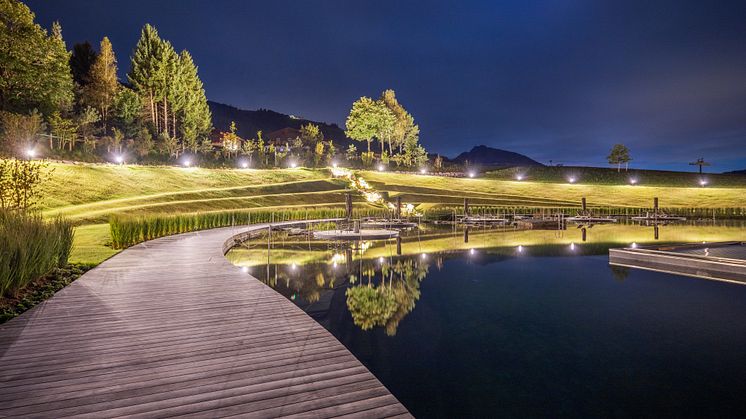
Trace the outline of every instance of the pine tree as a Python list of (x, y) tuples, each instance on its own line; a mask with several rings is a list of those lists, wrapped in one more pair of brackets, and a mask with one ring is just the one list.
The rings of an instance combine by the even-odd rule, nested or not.
[(81, 43), (74, 44), (70, 60), (70, 66), (74, 82), (79, 86), (84, 86), (89, 83), (88, 76), (91, 67), (95, 61), (97, 56), (96, 52), (88, 41)]
[(153, 26), (146, 24), (141, 31), (141, 36), (131, 58), (131, 68), (128, 79), (133, 88), (143, 99), (143, 103), (147, 109), (153, 129), (158, 133), (160, 124), (158, 112), (158, 104), (163, 96), (164, 92), (162, 56), (163, 42)]
[(119, 88), (119, 84), (117, 78), (117, 62), (110, 42), (108, 38), (104, 37), (100, 44), (100, 51), (88, 74), (88, 83), (83, 90), (83, 97), (84, 103), (97, 109), (101, 117), (104, 136), (107, 132), (107, 124), (109, 120), (110, 109), (114, 103)]
[(205, 139), (209, 134), (212, 129), (211, 113), (209, 108), (202, 83), (198, 75), (198, 70), (194, 63), (192, 58), (188, 51), (182, 51), (179, 58), (179, 63), (181, 78), (183, 96), (178, 121), (182, 137), (189, 148), (194, 144), (197, 144)]

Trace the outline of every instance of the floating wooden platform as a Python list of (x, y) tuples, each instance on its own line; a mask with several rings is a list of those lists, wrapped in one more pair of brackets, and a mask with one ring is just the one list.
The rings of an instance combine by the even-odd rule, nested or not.
[(631, 247), (622, 249), (609, 249), (609, 263), (615, 266), (630, 267), (716, 280), (746, 284), (746, 242), (718, 242), (716, 243), (702, 243), (661, 246)]
[(317, 231), (312, 234), (315, 239), (332, 240), (350, 240), (354, 241), (363, 240), (378, 240), (395, 238), (399, 236), (399, 231), (395, 230), (377, 229), (362, 229), (358, 232), (354, 232), (353, 230), (339, 230)]
[[(90, 271), (50, 299), (0, 327), (0, 417), (58, 418), (65, 416), (99, 418), (120, 416), (149, 418), (182, 415), (213, 418), (234, 415), (245, 417), (329, 417), (343, 415), (366, 417), (410, 416), (407, 411), (388, 391), (341, 343), (291, 302), (227, 261), (222, 254), (234, 243), (236, 234), (249, 236), (247, 227), (217, 229), (162, 238), (129, 248)], [(250, 229), (267, 228), (266, 223)]]

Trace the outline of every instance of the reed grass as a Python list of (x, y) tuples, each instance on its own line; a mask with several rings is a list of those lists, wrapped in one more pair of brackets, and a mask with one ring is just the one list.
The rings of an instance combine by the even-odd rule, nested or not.
[[(183, 214), (175, 215), (153, 215), (136, 217), (130, 216), (112, 216), (109, 221), (112, 247), (116, 249), (122, 249), (148, 240), (171, 235), (214, 228), (261, 223), (334, 218), (340, 218), (345, 216), (345, 210), (341, 208), (315, 208), (280, 210), (265, 210)], [(366, 207), (353, 209), (353, 217), (359, 217), (382, 216), (388, 214), (388, 210)]]
[(15, 211), (0, 210), (0, 296), (14, 296), (29, 283), (38, 279), (52, 271), (56, 267), (63, 267), (68, 263), (73, 241), (73, 227), (71, 223), (61, 218), (45, 221), (38, 215)]

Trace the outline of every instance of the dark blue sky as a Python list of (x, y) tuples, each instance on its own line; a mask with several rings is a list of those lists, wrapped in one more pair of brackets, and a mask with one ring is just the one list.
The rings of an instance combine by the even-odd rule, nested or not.
[(377, 96), (384, 88), (392, 88), (420, 125), (422, 141), (428, 149), (451, 156), (480, 143), (524, 153), (543, 162), (603, 165), (610, 146), (618, 141), (630, 146), (636, 167), (690, 169), (685, 163), (701, 156), (713, 162), (713, 172), (746, 168), (746, 1), (603, 1), (599, 0), (511, 1), (258, 1), (31, 0), (26, 3), (36, 12), (40, 23), (48, 27), (53, 20), (60, 20), (68, 46), (87, 39), (96, 45), (102, 36), (109, 35), (118, 57), (122, 77), (129, 68), (129, 57), (144, 23), (151, 23), (179, 49), (187, 49), (195, 56), (209, 99), (247, 109), (266, 108), (342, 125), (352, 102), (362, 95)]

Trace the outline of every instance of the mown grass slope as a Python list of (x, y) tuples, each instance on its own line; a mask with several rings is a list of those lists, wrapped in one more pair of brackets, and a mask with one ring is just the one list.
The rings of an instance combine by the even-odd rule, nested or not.
[(489, 178), (449, 178), (434, 176), (365, 171), (359, 174), (379, 191), (388, 192), (391, 197), (401, 195), (404, 201), (421, 204), (461, 204), (464, 197), (469, 197), (471, 202), (475, 204), (533, 207), (548, 207), (579, 206), (582, 197), (586, 197), (590, 206), (643, 208), (650, 207), (654, 197), (659, 197), (661, 206), (671, 208), (737, 208), (746, 207), (746, 187), (679, 187), (632, 185), (610, 185), (588, 184), (581, 182), (576, 184), (505, 180)]
[(746, 176), (735, 174), (698, 174), (695, 166), (692, 172), (681, 172), (631, 169), (619, 171), (615, 168), (579, 167), (542, 166), (537, 167), (518, 167), (491, 171), (484, 174), (484, 177), (501, 180), (515, 180), (519, 174), (526, 181), (553, 183), (566, 183), (568, 178), (572, 177), (585, 184), (608, 185), (626, 185), (633, 179), (638, 185), (651, 186), (678, 187), (697, 187), (702, 180), (707, 182), (709, 187), (739, 187), (746, 188)]

